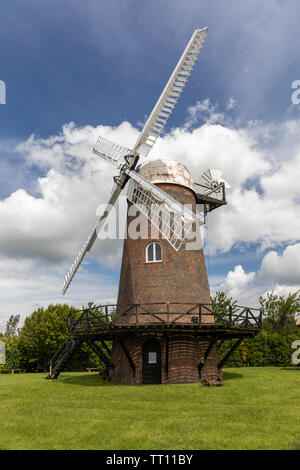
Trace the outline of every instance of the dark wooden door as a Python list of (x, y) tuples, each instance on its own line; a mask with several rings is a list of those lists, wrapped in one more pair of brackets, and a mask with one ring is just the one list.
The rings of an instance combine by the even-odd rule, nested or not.
[(155, 340), (150, 340), (145, 342), (143, 346), (143, 357), (142, 380), (143, 384), (161, 384), (161, 346), (159, 342)]

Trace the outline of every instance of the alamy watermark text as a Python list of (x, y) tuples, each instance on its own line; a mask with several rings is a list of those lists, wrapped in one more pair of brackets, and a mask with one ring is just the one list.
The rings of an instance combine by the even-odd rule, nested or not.
[(296, 104), (294, 105), (300, 104), (300, 80), (296, 80), (292, 82), (291, 87), (291, 88), (296, 90), (291, 94), (291, 100), (292, 104)]
[(0, 80), (0, 104), (6, 104), (6, 83), (4, 81)]
[(6, 360), (6, 347), (4, 341), (0, 340), (0, 365), (3, 364), (5, 364)]

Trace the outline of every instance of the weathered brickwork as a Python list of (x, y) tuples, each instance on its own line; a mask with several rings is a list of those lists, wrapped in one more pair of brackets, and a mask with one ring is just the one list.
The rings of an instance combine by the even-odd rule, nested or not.
[(110, 369), (110, 377), (113, 381), (123, 383), (132, 384), (136, 383), (137, 384), (142, 382), (142, 343), (141, 338), (137, 337), (133, 335), (123, 335), (122, 339), (126, 346), (131, 356), (136, 368), (136, 375), (137, 376), (133, 377), (133, 372), (126, 356), (118, 340), (115, 340), (113, 343), (111, 360), (114, 365), (114, 369)]
[[(184, 244), (177, 253), (170, 244), (160, 236), (159, 241), (162, 246), (162, 262), (152, 263), (146, 263), (146, 247), (153, 239), (141, 239), (133, 240), (129, 238), (124, 241), (123, 254), (119, 287), (118, 304), (126, 304), (170, 302), (203, 303), (210, 304), (210, 294), (204, 258), (203, 249), (191, 250), (186, 250)], [(161, 184), (160, 187), (182, 203), (189, 204), (195, 209), (195, 195), (190, 189), (170, 184)], [(142, 313), (140, 309), (139, 323), (143, 323), (159, 321)], [(187, 305), (170, 306), (173, 311), (181, 313), (188, 311), (191, 306)], [(136, 317), (128, 315), (117, 320), (121, 323), (136, 323)], [(193, 316), (197, 315), (199, 309), (195, 309), (191, 314), (181, 318), (179, 322), (190, 323)], [(147, 311), (155, 313), (161, 312), (161, 306), (147, 306)], [(205, 314), (205, 310), (201, 321), (214, 322), (213, 316)], [(126, 307), (118, 309), (118, 314), (126, 310)], [(133, 217), (128, 217), (128, 224), (132, 221)], [(175, 319), (175, 315), (169, 319)]]
[(142, 383), (142, 354), (143, 344), (149, 339), (154, 338), (159, 341), (161, 346), (162, 362), (161, 366), (162, 378), (162, 383), (186, 383), (199, 382), (205, 380), (218, 379), (222, 380), (222, 371), (218, 370), (219, 357), (216, 348), (212, 349), (207, 359), (199, 377), (199, 371), (198, 367), (205, 352), (210, 342), (210, 338), (197, 337), (191, 334), (177, 335), (169, 335), (168, 343), (168, 377), (166, 370), (167, 359), (166, 354), (166, 348), (167, 340), (165, 336), (137, 335), (123, 335), (122, 339), (126, 346), (133, 360), (136, 370), (135, 377), (124, 352), (119, 342), (115, 341), (113, 345), (112, 356), (112, 361), (115, 367), (110, 370), (110, 377), (113, 381), (130, 384), (138, 384)]

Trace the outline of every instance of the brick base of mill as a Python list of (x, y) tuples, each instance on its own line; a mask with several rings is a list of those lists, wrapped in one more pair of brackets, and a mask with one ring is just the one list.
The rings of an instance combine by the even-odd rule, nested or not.
[(144, 334), (146, 335), (125, 334), (121, 336), (113, 341), (111, 361), (114, 366), (110, 368), (109, 375), (112, 381), (128, 384), (181, 383), (204, 382), (218, 381), (222, 382), (222, 370), (218, 370), (219, 359), (216, 347), (212, 347), (207, 357), (204, 362), (204, 355), (210, 343), (211, 337), (206, 337), (196, 336), (192, 334), (184, 333), (185, 334), (169, 335), (164, 334), (158, 335)]

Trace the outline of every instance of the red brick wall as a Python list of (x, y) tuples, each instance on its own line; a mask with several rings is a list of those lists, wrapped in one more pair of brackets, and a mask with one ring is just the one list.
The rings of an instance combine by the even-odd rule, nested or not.
[[(170, 244), (160, 236), (159, 241), (162, 245), (163, 255), (163, 261), (156, 263), (146, 263), (146, 246), (153, 240), (149, 239), (140, 239), (134, 240), (129, 238), (124, 241), (123, 254), (119, 287), (118, 304), (127, 304), (165, 302), (210, 303), (210, 294), (204, 258), (202, 249), (187, 251), (183, 245), (177, 253)], [(160, 184), (159, 186), (176, 199), (185, 204), (192, 204), (195, 210), (195, 194), (190, 189), (171, 184)], [(153, 317), (142, 313), (142, 309), (139, 309), (139, 323), (159, 322)], [(170, 306), (170, 312), (177, 313), (187, 312), (192, 306), (186, 305), (182, 306)], [(134, 315), (118, 318), (118, 323), (133, 323), (137, 320)], [(192, 313), (181, 318), (179, 322), (191, 323), (191, 317), (196, 316), (199, 310), (195, 309)], [(155, 313), (162, 312), (162, 307), (147, 306), (146, 311)], [(204, 316), (201, 321), (213, 322), (213, 316)], [(126, 309), (119, 308), (117, 313), (120, 313)], [(132, 221), (133, 217), (128, 217), (128, 224)], [(174, 315), (169, 318), (173, 319), (178, 315)]]
[(127, 358), (118, 341), (114, 341), (112, 352), (112, 361), (116, 368), (110, 371), (110, 376), (113, 381), (122, 383), (133, 384), (142, 384), (142, 351), (143, 345), (149, 338), (154, 338), (160, 342), (162, 350), (162, 383), (186, 383), (199, 382), (204, 379), (217, 378), (222, 379), (222, 371), (218, 370), (219, 357), (215, 346), (211, 351), (201, 372), (201, 378), (199, 378), (198, 366), (210, 341), (209, 337), (196, 337), (193, 335), (186, 334), (182, 335), (169, 335), (169, 353), (168, 380), (166, 374), (166, 336), (153, 336), (147, 335), (143, 336), (127, 335), (122, 335), (122, 338), (135, 364), (136, 370), (136, 376), (134, 377)]

